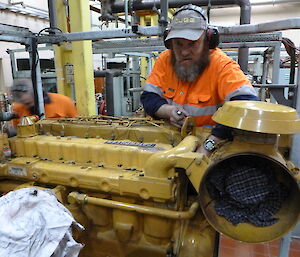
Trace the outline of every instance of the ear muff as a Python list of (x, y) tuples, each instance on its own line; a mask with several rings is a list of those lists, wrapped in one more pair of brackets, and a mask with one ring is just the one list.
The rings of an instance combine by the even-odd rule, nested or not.
[(217, 27), (209, 27), (206, 32), (207, 39), (209, 43), (209, 49), (215, 49), (219, 44), (219, 32)]
[(165, 40), (167, 37), (170, 31), (170, 28), (168, 27), (164, 30), (163, 37), (163, 41), (166, 48), (169, 49), (171, 48), (171, 42), (170, 40), (166, 41)]
[[(218, 27), (213, 27), (209, 26), (206, 32), (207, 39), (209, 43), (209, 49), (214, 49), (218, 46), (219, 42), (219, 32), (217, 28)], [(195, 5), (189, 4), (183, 6), (174, 13), (173, 17), (174, 17), (180, 12), (186, 10), (191, 10), (196, 12), (200, 14), (205, 21), (207, 21), (207, 19), (205, 15), (205, 11), (200, 7), (199, 7)], [(163, 38), (165, 46), (168, 49), (170, 49), (171, 45), (170, 39), (169, 41), (165, 41), (171, 29), (169, 28), (171, 27), (167, 27), (164, 32), (163, 34)]]

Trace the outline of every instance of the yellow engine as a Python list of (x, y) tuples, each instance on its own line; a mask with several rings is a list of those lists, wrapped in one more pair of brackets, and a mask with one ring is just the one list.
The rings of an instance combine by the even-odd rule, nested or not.
[[(188, 126), (184, 126), (184, 131), (178, 131), (157, 121), (145, 118), (128, 118), (98, 117), (52, 120), (42, 120), (35, 124), (29, 117), (24, 118), (18, 127), (18, 136), (8, 140), (3, 134), (1, 140), (3, 149), (11, 149), (12, 157), (2, 153), (0, 171), (0, 191), (3, 193), (23, 187), (34, 186), (53, 189), (59, 200), (72, 212), (75, 219), (86, 228), (83, 232), (76, 233), (76, 239), (86, 245), (79, 256), (88, 257), (154, 257), (164, 256), (191, 257), (211, 257), (217, 249), (216, 240), (216, 230), (236, 240), (253, 243), (271, 241), (284, 235), (297, 223), (300, 211), (298, 200), (300, 195), (296, 179), (299, 175), (298, 170), (281, 155), (279, 134), (291, 134), (300, 131), (299, 120), (294, 110), (290, 108), (273, 109), (275, 105), (270, 104), (246, 102), (238, 102), (225, 104), (215, 115), (215, 121), (234, 128), (234, 140), (223, 142), (210, 158), (195, 151), (211, 131), (207, 128), (195, 128), (191, 131), (186, 131)], [(225, 167), (239, 168), (245, 163), (261, 163), (270, 170), (277, 184), (288, 190), (273, 218), (277, 220), (272, 224), (258, 226), (250, 222), (240, 222), (236, 224), (218, 213), (216, 206), (217, 201), (209, 191), (208, 183), (216, 173), (230, 172)], [(227, 108), (231, 108), (235, 115), (226, 118)], [(282, 130), (284, 118), (289, 124), (289, 130)]]

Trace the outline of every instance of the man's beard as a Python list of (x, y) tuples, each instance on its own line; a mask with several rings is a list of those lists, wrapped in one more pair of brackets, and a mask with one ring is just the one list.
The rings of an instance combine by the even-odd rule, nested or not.
[(197, 60), (190, 65), (188, 66), (184, 66), (179, 63), (176, 59), (174, 52), (172, 50), (172, 64), (176, 74), (181, 81), (186, 82), (192, 82), (196, 80), (203, 72), (208, 65), (209, 65), (210, 59), (209, 57), (210, 53), (209, 49), (203, 49), (202, 53), (201, 54)]

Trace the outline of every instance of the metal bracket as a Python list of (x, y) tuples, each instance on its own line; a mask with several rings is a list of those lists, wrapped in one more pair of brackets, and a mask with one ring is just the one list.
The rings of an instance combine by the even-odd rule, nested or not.
[[(274, 98), (275, 98), (278, 103), (286, 106), (293, 107), (293, 95), (290, 99), (286, 99), (284, 96), (284, 89), (286, 88), (269, 88), (270, 92)], [(292, 92), (294, 91), (292, 88)]]

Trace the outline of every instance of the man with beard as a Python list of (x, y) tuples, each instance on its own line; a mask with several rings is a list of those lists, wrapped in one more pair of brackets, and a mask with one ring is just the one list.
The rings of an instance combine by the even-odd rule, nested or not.
[[(19, 79), (14, 81), (14, 83), (11, 89), (11, 94), (14, 102), (13, 105), (13, 112), (20, 118), (12, 120), (15, 127), (16, 127), (21, 117), (26, 116), (35, 115), (34, 110), (34, 101), (33, 86), (31, 80), (27, 79)], [(60, 94), (43, 92), (44, 98), (44, 102), (45, 114), (46, 118), (76, 117), (77, 115), (77, 111), (75, 106), (71, 99), (68, 97)]]
[[(241, 70), (238, 64), (230, 58), (222, 51), (215, 46), (211, 47), (211, 29), (208, 24), (203, 10), (197, 6), (190, 4), (182, 7), (174, 14), (174, 18), (170, 24), (165, 43), (169, 49), (161, 53), (156, 61), (152, 71), (146, 82), (141, 98), (146, 113), (156, 118), (163, 118), (169, 120), (174, 126), (181, 127), (186, 116), (195, 116), (196, 126), (215, 125), (211, 118), (214, 113), (225, 101), (236, 100), (258, 100), (255, 91), (250, 82)], [(197, 151), (209, 155), (214, 150), (217, 143), (222, 139), (231, 137), (230, 128), (217, 124), (213, 129), (211, 135)]]

